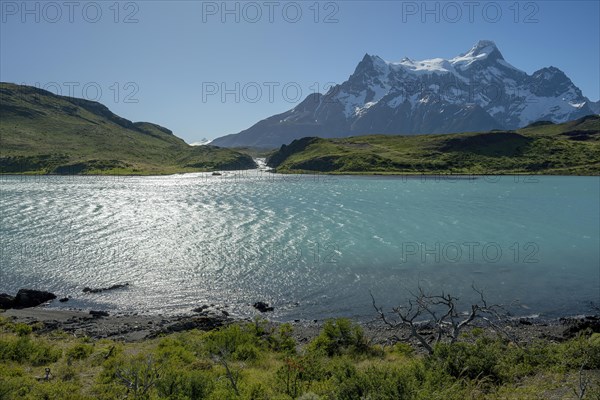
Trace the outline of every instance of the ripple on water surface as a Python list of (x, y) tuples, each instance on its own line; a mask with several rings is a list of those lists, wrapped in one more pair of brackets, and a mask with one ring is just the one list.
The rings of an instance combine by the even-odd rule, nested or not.
[[(275, 316), (282, 319), (346, 316), (372, 318), (369, 290), (388, 306), (400, 302), (419, 284), (434, 293), (443, 289), (469, 300), (472, 282), (485, 289), (491, 299), (507, 303), (517, 300), (527, 309), (546, 316), (586, 312), (590, 301), (599, 302), (599, 177), (541, 177), (531, 184), (511, 177), (469, 180), (430, 180), (393, 178), (338, 177), (325, 179), (308, 176), (283, 177), (276, 175), (231, 172), (221, 177), (193, 174), (164, 177), (5, 177), (1, 180), (0, 221), (1, 246), (0, 291), (13, 292), (22, 287), (40, 287), (74, 299), (65, 305), (157, 313), (187, 311), (202, 303), (227, 304), (232, 311), (243, 315), (252, 312), (249, 304), (260, 299), (276, 304)], [(102, 287), (129, 281), (130, 288), (92, 295), (81, 294), (83, 286)]]

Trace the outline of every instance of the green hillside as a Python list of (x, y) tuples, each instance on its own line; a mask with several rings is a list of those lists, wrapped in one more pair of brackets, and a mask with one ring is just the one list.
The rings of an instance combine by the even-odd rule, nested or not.
[(588, 116), (577, 120), (561, 124), (538, 122), (516, 131), (500, 131), (439, 135), (396, 136), (376, 135), (334, 139), (304, 138), (282, 147), (268, 158), (267, 164), (282, 173), (311, 173), (318, 172), (352, 174), (409, 174), (432, 173), (481, 174), (541, 174), (600, 175), (600, 116)]
[(118, 174), (160, 174), (214, 170), (254, 168), (255, 164), (250, 156), (232, 150), (211, 146), (190, 146), (167, 129), (148, 122), (132, 122), (116, 115), (100, 103), (56, 95), (37, 88), (0, 82), (0, 173)]

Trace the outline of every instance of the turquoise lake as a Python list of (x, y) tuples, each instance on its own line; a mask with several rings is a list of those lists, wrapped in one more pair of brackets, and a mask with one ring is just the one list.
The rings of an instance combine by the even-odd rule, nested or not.
[[(489, 301), (508, 305), (514, 315), (532, 315), (545, 318), (588, 313), (591, 303), (600, 304), (600, 177), (475, 177), (467, 179), (448, 176), (414, 177), (285, 176), (255, 171), (240, 171), (217, 176), (195, 174), (155, 177), (0, 176), (0, 292), (13, 293), (23, 287), (45, 289), (73, 299), (66, 303), (53, 302), (51, 307), (59, 307), (169, 314), (187, 312), (202, 304), (225, 304), (233, 315), (250, 316), (255, 313), (250, 304), (261, 299), (275, 305), (275, 320), (310, 319), (344, 316), (365, 320), (374, 319), (369, 290), (383, 306), (400, 305), (418, 285), (433, 294), (443, 290), (460, 298), (466, 304), (474, 298), (472, 284), (484, 290)], [(129, 288), (94, 294), (82, 294), (83, 286), (102, 287), (128, 282)]]

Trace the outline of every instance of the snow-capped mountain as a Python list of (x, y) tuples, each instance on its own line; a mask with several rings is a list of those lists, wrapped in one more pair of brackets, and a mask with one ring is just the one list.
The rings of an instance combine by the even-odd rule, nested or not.
[(468, 52), (451, 59), (436, 58), (418, 61), (405, 58), (398, 62), (388, 62), (376, 56), (366, 54), (347, 81), (333, 87), (325, 94), (312, 94), (294, 108), (284, 113), (270, 117), (239, 133), (215, 139), (211, 144), (226, 147), (246, 146), (272, 148), (304, 136), (341, 137), (368, 134), (407, 134), (444, 133), (498, 129), (515, 129), (539, 120), (549, 120), (556, 123), (563, 122), (597, 112), (597, 104), (589, 101), (562, 71), (554, 67), (543, 68), (530, 75), (506, 62), (493, 41), (478, 41)]

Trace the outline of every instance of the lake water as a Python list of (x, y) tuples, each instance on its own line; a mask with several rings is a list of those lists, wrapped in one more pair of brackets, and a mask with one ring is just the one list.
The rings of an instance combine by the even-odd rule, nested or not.
[[(374, 316), (369, 295), (370, 290), (382, 305), (401, 304), (418, 285), (435, 294), (443, 289), (467, 302), (473, 299), (472, 284), (484, 290), (491, 302), (510, 304), (515, 314), (551, 317), (589, 312), (590, 302), (600, 303), (600, 177), (479, 177), (475, 179), (378, 177), (281, 176), (252, 170), (222, 175), (192, 174), (161, 177), (44, 177), (0, 176), (0, 292), (14, 293), (21, 287), (42, 288), (73, 299), (67, 303), (54, 302), (51, 306), (167, 314), (185, 312), (202, 304), (226, 304), (233, 314), (248, 316), (255, 314), (250, 304), (261, 299), (275, 305), (274, 319), (319, 319), (338, 315), (371, 320)], [(102, 287), (128, 282), (129, 288), (94, 294), (82, 294), (83, 286)]]

